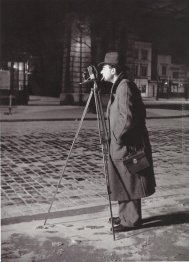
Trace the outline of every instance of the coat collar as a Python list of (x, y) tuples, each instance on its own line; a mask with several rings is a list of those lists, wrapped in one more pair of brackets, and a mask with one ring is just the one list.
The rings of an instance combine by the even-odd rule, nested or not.
[(109, 115), (109, 112), (110, 106), (114, 100), (116, 90), (118, 86), (123, 79), (126, 79), (126, 77), (124, 73), (122, 73), (124, 72), (120, 73), (116, 81), (112, 86), (110, 94), (110, 96), (107, 108), (107, 115)]
[(122, 72), (118, 75), (118, 76), (117, 80), (116, 80), (111, 89), (111, 91), (110, 96), (114, 95), (112, 94), (115, 93), (118, 86), (122, 80), (126, 78), (125, 74)]

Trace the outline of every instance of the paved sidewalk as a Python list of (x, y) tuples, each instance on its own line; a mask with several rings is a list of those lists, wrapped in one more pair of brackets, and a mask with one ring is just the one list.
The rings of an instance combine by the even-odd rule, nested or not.
[[(44, 122), (15, 122), (3, 123), (2, 128), (2, 199), (3, 208), (2, 213), (2, 218), (9, 220), (16, 217), (23, 220), (23, 216), (45, 213), (48, 209), (49, 204), (61, 174), (79, 122), (77, 121), (52, 122), (48, 121)], [(97, 203), (107, 204), (106, 189), (104, 177), (101, 150), (99, 143), (97, 125), (97, 121), (84, 121), (82, 128), (74, 147), (56, 199), (52, 211), (56, 212), (66, 210), (77, 208), (82, 208), (99, 205)], [(175, 175), (174, 184), (178, 180), (179, 186), (182, 175), (182, 192), (187, 191), (187, 185), (188, 181), (186, 176), (187, 170), (187, 158), (189, 134), (188, 131), (188, 118), (180, 118), (176, 119), (158, 119), (148, 120), (147, 124), (152, 142), (155, 170), (158, 175), (157, 180), (161, 179), (162, 186), (168, 185), (164, 190), (168, 193), (167, 188), (174, 173)], [(13, 210), (12, 208), (16, 203), (17, 209)], [(180, 187), (174, 189), (179, 193)], [(164, 173), (168, 174), (164, 179)]]

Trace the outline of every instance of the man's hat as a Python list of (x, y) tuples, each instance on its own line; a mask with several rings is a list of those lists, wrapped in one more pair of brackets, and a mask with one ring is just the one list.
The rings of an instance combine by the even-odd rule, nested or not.
[(125, 67), (125, 59), (124, 55), (121, 54), (117, 52), (110, 52), (106, 53), (105, 57), (104, 62), (99, 63), (98, 66), (100, 68), (105, 65), (116, 66)]

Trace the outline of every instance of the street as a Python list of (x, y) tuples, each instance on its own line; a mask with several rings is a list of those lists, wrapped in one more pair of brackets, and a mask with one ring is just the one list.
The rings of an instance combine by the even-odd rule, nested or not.
[[(79, 121), (35, 121), (33, 122), (8, 122), (2, 123), (1, 131), (2, 151), (2, 215), (2, 225), (14, 224), (16, 221), (21, 222), (30, 221), (46, 214), (60, 178), (62, 174), (64, 165), (78, 126)], [(177, 231), (186, 232), (188, 219), (189, 189), (188, 165), (189, 135), (189, 121), (187, 117), (175, 118), (147, 119), (147, 125), (149, 132), (152, 145), (157, 187), (156, 193), (152, 196), (143, 200), (143, 217), (156, 216), (171, 216), (164, 221), (167, 226), (178, 225)], [(108, 206), (108, 202), (105, 179), (103, 172), (103, 166), (101, 148), (98, 135), (97, 122), (95, 121), (84, 121), (70, 158), (59, 188), (53, 203), (51, 212), (56, 217), (62, 217), (61, 212), (70, 212), (71, 216), (81, 210), (81, 216), (87, 208), (103, 207)], [(173, 259), (185, 260), (189, 254), (186, 247), (183, 249), (182, 243), (182, 252)], [(2, 253), (4, 259), (8, 258), (12, 261), (16, 261), (5, 248), (4, 250), (2, 245)], [(4, 231), (2, 226), (2, 242), (7, 240), (8, 236)], [(143, 258), (150, 259), (155, 258), (155, 253), (151, 254)], [(170, 250), (162, 254), (162, 259), (166, 259)], [(182, 235), (182, 241), (187, 242), (187, 235)], [(65, 236), (69, 237), (68, 231), (64, 230)], [(113, 203), (113, 209), (116, 210), (116, 203)], [(176, 254), (169, 254), (173, 258)], [(107, 248), (100, 242), (105, 249)], [(181, 216), (183, 219), (179, 220)]]

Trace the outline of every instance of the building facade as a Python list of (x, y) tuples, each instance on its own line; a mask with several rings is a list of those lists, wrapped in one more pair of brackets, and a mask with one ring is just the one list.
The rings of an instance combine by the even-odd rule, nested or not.
[(149, 96), (150, 91), (149, 88), (150, 88), (149, 81), (151, 80), (151, 76), (152, 56), (152, 43), (145, 42), (139, 41), (141, 42), (137, 41), (134, 44), (134, 80), (139, 89), (140, 89), (142, 96), (146, 97)]
[[(154, 42), (147, 41), (143, 40), (137, 32), (132, 24), (128, 27), (123, 23), (119, 23), (119, 29), (117, 28), (110, 32), (106, 20), (104, 31), (106, 28), (105, 35), (101, 35), (103, 28), (99, 31), (92, 30), (91, 23), (93, 22), (90, 17), (86, 16), (81, 17), (76, 14), (67, 17), (67, 22), (68, 26), (65, 32), (64, 38), (63, 59), (63, 67), (62, 88), (60, 96), (60, 104), (81, 104), (86, 102), (90, 88), (86, 85), (82, 85), (83, 78), (82, 77), (83, 73), (90, 64), (96, 65), (98, 62), (103, 61), (106, 52), (112, 50), (120, 50), (126, 57), (126, 63), (130, 70), (127, 73), (129, 78), (133, 80), (141, 91), (142, 97), (154, 97), (154, 98), (175, 96), (176, 97), (185, 97), (187, 85), (186, 83), (187, 73), (187, 66), (172, 63), (172, 59), (171, 55), (159, 55), (154, 48)], [(156, 73), (152, 75), (152, 70)]]
[(187, 72), (189, 72), (189, 70), (186, 65), (182, 64), (176, 64), (172, 62), (172, 56), (170, 55), (159, 55), (161, 54), (157, 55), (157, 73), (159, 85), (159, 94), (160, 96), (169, 98), (170, 97), (184, 97), (188, 98), (187, 95), (188, 84), (187, 81)]
[[(55, 96), (60, 97), (60, 104), (81, 104), (86, 101), (90, 87), (86, 85), (81, 85), (83, 72), (91, 64), (96, 65), (103, 60), (106, 52), (114, 50), (120, 50), (126, 57), (126, 62), (130, 69), (127, 73), (129, 78), (135, 81), (139, 87), (144, 97), (155, 96), (165, 75), (159, 76), (159, 63), (163, 68), (163, 74), (165, 74), (167, 61), (161, 61), (157, 59), (158, 54), (166, 54), (181, 55), (185, 58), (183, 64), (188, 64), (189, 58), (189, 44), (188, 29), (187, 25), (189, 20), (188, 11), (187, 13), (188, 0), (178, 1), (170, 0), (168, 4), (167, 1), (158, 0), (154, 1), (138, 0), (58, 0), (38, 1), (32, 0), (28, 2), (24, 0), (10, 1), (3, 0), (2, 9), (2, 52), (6, 57), (11, 56), (11, 53), (26, 53), (33, 57), (30, 64), (33, 68), (31, 73), (28, 77), (28, 82), (30, 94), (46, 96)], [(180, 77), (185, 77), (184, 66), (178, 66), (173, 60), (172, 63), (168, 62), (169, 67), (172, 72), (171, 78), (173, 82), (179, 86), (181, 91)], [(19, 84), (19, 88), (21, 88), (22, 79)], [(14, 68), (15, 72), (18, 70)]]

